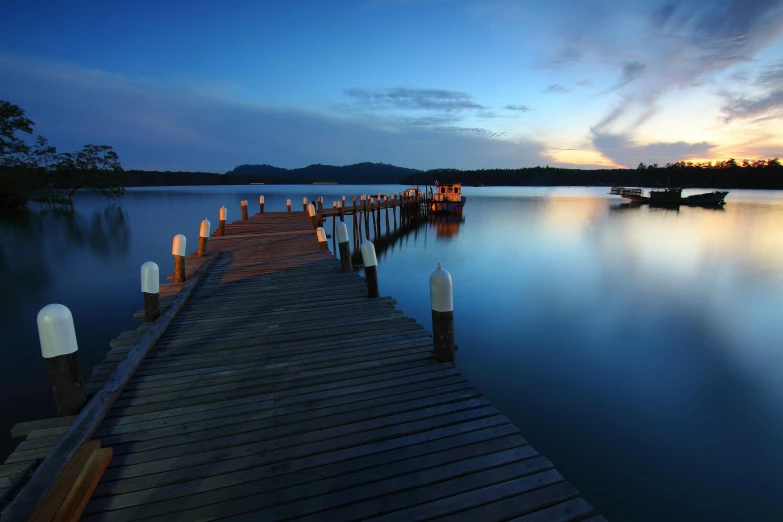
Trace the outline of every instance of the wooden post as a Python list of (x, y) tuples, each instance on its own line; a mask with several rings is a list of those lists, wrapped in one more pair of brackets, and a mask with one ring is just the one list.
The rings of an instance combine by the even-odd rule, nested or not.
[(72, 314), (68, 308), (60, 304), (50, 304), (40, 310), (37, 317), (37, 323), (42, 355), (46, 360), (47, 368), (58, 416), (68, 416), (78, 414), (87, 401), (83, 378), (80, 371), (77, 353), (78, 348)]
[(241, 208), (241, 212), (242, 220), (246, 220), (248, 219), (247, 200), (243, 200), (240, 202)]
[(286, 202), (286, 204), (287, 212), (291, 212), (291, 199), (287, 199)]
[(346, 196), (344, 195), (342, 195), (341, 200), (341, 206), (344, 207), (345, 207), (346, 200)]
[(369, 215), (367, 210), (368, 200), (366, 195), (361, 195), (364, 216), (365, 234), (367, 240), (371, 239), (370, 238), (369, 227)]
[(432, 316), (433, 340), (435, 357), (440, 362), (454, 362), (455, 340), (454, 329), (452, 280), (450, 274), (438, 263), (438, 268), (431, 275), (429, 280)]
[(318, 225), (317, 223), (317, 219), (315, 210), (314, 206), (312, 204), (308, 205), (308, 212), (313, 228), (316, 229)]
[(396, 208), (396, 199), (393, 203), (392, 209), (393, 213), (393, 219), (395, 231), (397, 229), (397, 225)]
[(352, 197), (353, 213), (352, 219), (353, 223), (353, 234), (354, 242), (358, 248), (359, 228), (359, 224), (357, 208), (356, 199), (355, 195)]
[(336, 234), (342, 270), (345, 273), (349, 273), (353, 271), (347, 227), (344, 222), (337, 223)]
[(333, 240), (333, 246), (334, 248), (334, 243), (336, 240), (336, 236), (335, 232), (336, 226), (336, 216), (332, 216), (332, 234), (331, 236)]
[(390, 229), (389, 225), (388, 200), (385, 203), (385, 218), (386, 230), (387, 234), (389, 233)]
[(379, 297), (379, 291), (377, 271), (377, 259), (373, 243), (369, 241), (363, 241), (360, 248), (365, 271), (365, 277), (368, 290), (368, 297), (373, 298)]
[(265, 199), (263, 195), (262, 194), (259, 198), (259, 211), (260, 213), (264, 213)]
[(319, 213), (323, 208), (323, 197), (321, 196), (319, 196), (317, 200), (318, 208)]
[(323, 249), (328, 249), (327, 238), (325, 230), (321, 227), (318, 227), (316, 231), (317, 233), (317, 238), (319, 243), (319, 247)]
[(185, 264), (186, 242), (186, 236), (179, 234), (173, 238), (172, 254), (174, 257), (174, 272), (172, 281), (175, 283), (185, 283)]
[[(225, 233), (225, 227), (227, 215), (227, 210), (223, 205), (219, 211), (219, 224), (217, 236), (223, 236)], [(262, 204), (261, 203), (263, 209), (263, 202)], [(260, 197), (263, 198), (263, 196)]]
[(373, 208), (374, 202), (374, 198), (370, 196), (370, 212), (372, 219), (373, 227), (373, 231), (377, 238), (377, 226), (375, 216), (375, 211)]
[(154, 322), (160, 315), (159, 277), (159, 268), (156, 263), (149, 261), (141, 265), (141, 286), (144, 298), (145, 308), (145, 322)]
[(206, 255), (206, 249), (207, 243), (210, 233), (211, 225), (207, 218), (201, 222), (199, 236), (200, 236), (197, 254), (200, 258)]
[(339, 217), (340, 221), (343, 222), (344, 222), (344, 201), (342, 204), (338, 203)]
[(307, 207), (308, 205), (306, 196), (305, 198), (304, 196), (302, 201), (303, 207), (303, 211), (306, 212), (307, 212)]

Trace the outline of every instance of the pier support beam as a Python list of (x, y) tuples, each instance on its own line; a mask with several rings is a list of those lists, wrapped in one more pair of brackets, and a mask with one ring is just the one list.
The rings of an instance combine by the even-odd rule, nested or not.
[(154, 322), (160, 315), (159, 275), (159, 268), (156, 263), (149, 261), (142, 264), (141, 269), (141, 287), (144, 298), (145, 322)]
[(260, 213), (264, 213), (265, 202), (265, 198), (262, 194), (259, 198), (259, 211)]
[(365, 277), (368, 290), (368, 297), (373, 298), (379, 297), (379, 288), (377, 272), (377, 260), (374, 245), (371, 241), (367, 240), (367, 241), (362, 242), (360, 249), (365, 270)]
[(248, 218), (247, 200), (243, 200), (240, 202), (241, 208), (241, 212), (242, 220), (247, 220)]
[(83, 379), (80, 371), (77, 353), (78, 348), (72, 314), (68, 308), (60, 304), (50, 304), (40, 310), (37, 317), (37, 323), (42, 355), (46, 360), (47, 369), (55, 401), (58, 416), (66, 416), (78, 414), (87, 401)]
[(184, 283), (186, 279), (185, 276), (185, 264), (186, 242), (186, 236), (179, 234), (173, 238), (172, 254), (174, 258), (174, 272), (172, 281), (175, 283)]
[(438, 268), (431, 275), (429, 280), (432, 317), (433, 340), (435, 357), (439, 362), (454, 362), (455, 343), (453, 309), (453, 293), (451, 275), (438, 264)]
[(287, 198), (286, 203), (287, 212), (291, 212), (292, 211), (291, 206), (291, 199), (288, 199)]
[(305, 212), (307, 212), (307, 207), (308, 205), (306, 196), (305, 198), (304, 196), (302, 200), (303, 210)]

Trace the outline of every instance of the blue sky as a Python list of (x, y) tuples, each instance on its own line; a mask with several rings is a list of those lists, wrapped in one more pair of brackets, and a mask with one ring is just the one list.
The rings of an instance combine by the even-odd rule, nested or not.
[(549, 2), (474, 0), (368, 0), (347, 2), (134, 2), (120, 7), (109, 2), (16, 2), (4, 8), (4, 32), (0, 33), (0, 96), (24, 107), (41, 132), (63, 151), (89, 143), (113, 144), (126, 168), (226, 171), (241, 163), (267, 163), (284, 167), (378, 161), (418, 168), (450, 167), (467, 168), (549, 165), (622, 166), (687, 159), (751, 158), (783, 156), (783, 0), (722, 1), (553, 0)]

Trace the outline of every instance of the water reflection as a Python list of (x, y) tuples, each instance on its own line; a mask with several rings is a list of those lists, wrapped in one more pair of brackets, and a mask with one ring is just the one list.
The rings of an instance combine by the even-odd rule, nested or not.
[(98, 258), (122, 257), (128, 252), (130, 244), (130, 230), (126, 213), (117, 204), (109, 204), (90, 213), (81, 213), (66, 209), (50, 209), (39, 212), (29, 212), (4, 221), (0, 225), (0, 282), (4, 290), (0, 299), (3, 309), (14, 315), (24, 310), (17, 304), (40, 294), (50, 287), (54, 273), (62, 270), (64, 264), (75, 255), (89, 254)]
[(438, 239), (449, 240), (455, 237), (459, 232), (460, 227), (464, 222), (465, 220), (463, 216), (451, 215), (432, 215), (430, 218), (430, 222), (432, 223)]

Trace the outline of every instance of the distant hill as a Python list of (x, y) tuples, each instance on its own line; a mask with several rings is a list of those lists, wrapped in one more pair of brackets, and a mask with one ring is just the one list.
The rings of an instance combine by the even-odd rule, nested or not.
[(276, 167), (264, 164), (260, 165), (241, 165), (226, 173), (227, 176), (253, 177), (255, 181), (270, 183), (297, 183), (334, 182), (342, 184), (368, 184), (372, 183), (387, 184), (397, 184), (404, 176), (415, 175), (423, 171), (381, 163), (364, 162), (350, 165), (340, 166), (313, 164), (303, 168), (289, 169)]

